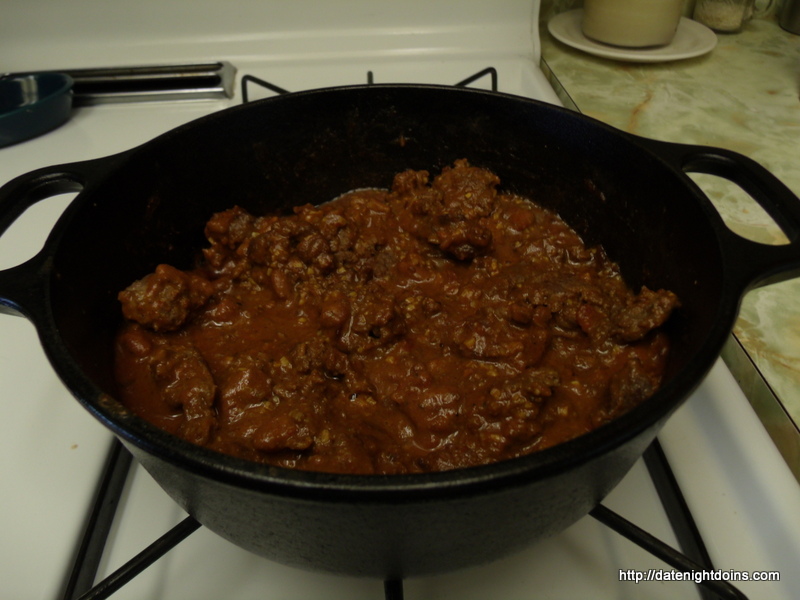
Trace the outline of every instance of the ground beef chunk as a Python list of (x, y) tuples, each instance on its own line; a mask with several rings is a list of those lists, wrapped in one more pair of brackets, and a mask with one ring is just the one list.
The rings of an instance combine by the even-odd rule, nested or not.
[(621, 309), (617, 306), (612, 312), (612, 320), (615, 326), (614, 335), (624, 342), (632, 342), (641, 339), (651, 331), (663, 325), (678, 302), (677, 296), (671, 292), (664, 290), (656, 292), (643, 288), (637, 296)]
[(155, 331), (169, 331), (177, 329), (182, 326), (193, 311), (203, 305), (212, 293), (213, 287), (208, 280), (195, 274), (185, 273), (169, 265), (159, 265), (155, 272), (132, 284), (119, 294), (124, 318), (140, 323)]
[[(217, 386), (205, 360), (193, 346), (164, 335), (149, 333), (138, 325), (131, 325), (118, 339), (118, 356), (127, 356), (137, 361), (140, 367), (135, 378), (130, 379), (123, 373), (118, 373), (118, 379), (136, 393), (140, 398), (154, 403), (153, 412), (160, 415), (160, 426), (194, 443), (203, 445), (209, 442), (216, 425), (216, 414), (213, 408), (217, 391)], [(181, 416), (177, 421), (174, 415)]]

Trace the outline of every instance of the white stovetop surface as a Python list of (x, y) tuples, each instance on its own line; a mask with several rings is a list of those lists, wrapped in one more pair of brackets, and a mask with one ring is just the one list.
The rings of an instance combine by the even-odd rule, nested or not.
[(227, 2), (212, 0), (200, 4), (194, 0), (141, 0), (127, 3), (98, 0), (36, 0), (4, 0), (0, 31), (3, 42), (2, 70), (11, 70), (76, 67), (228, 58), (239, 66), (250, 62), (347, 62), (365, 57), (398, 60), (417, 58), (436, 61), (445, 56), (486, 56), (499, 53), (530, 56), (539, 60), (538, 17), (539, 0), (496, 0), (490, 3), (477, 0), (337, 0), (333, 2), (314, 0), (273, 1), (267, 0), (237, 0), (235, 6)]
[[(114, 4), (99, 1), (5, 0), (0, 15), (1, 71), (160, 63), (170, 60), (231, 60), (241, 73), (251, 73), (289, 90), (363, 82), (371, 69), (378, 83), (404, 81), (454, 83), (490, 65), (499, 70), (500, 90), (558, 101), (538, 69), (538, 39), (534, 38), (538, 2), (506, 0), (490, 3), (474, 0), (419, 1), (241, 2), (233, 13), (226, 3), (181, 1)], [(80, 407), (58, 381), (43, 354), (32, 325), (23, 319), (0, 314), (0, 386), (5, 417), (0, 420), (0, 566), (1, 596), (21, 600), (58, 597), (111, 436)], [(718, 569), (781, 571), (781, 583), (738, 583), (751, 599), (791, 599), (800, 597), (800, 578), (795, 565), (800, 552), (800, 489), (724, 365), (720, 361), (702, 386), (670, 421), (660, 437)], [(404, 585), (407, 599), (697, 598), (696, 588), (690, 583), (620, 583), (618, 570), (660, 568), (664, 565), (587, 516), (562, 534), (496, 564), (440, 577), (410, 580)], [(257, 558), (201, 529), (113, 597), (119, 599), (382, 598), (382, 582), (304, 573)], [(72, 119), (57, 131), (0, 151), (0, 184), (38, 167), (107, 155), (140, 144), (173, 127), (239, 102), (234, 100), (102, 106), (76, 109)], [(114, 570), (184, 516), (141, 468), (135, 468), (127, 489), (124, 515), (115, 528), (101, 576)], [(16, 265), (35, 253), (72, 195), (50, 198), (32, 207), (0, 239), (0, 270)], [(670, 543), (675, 542), (641, 460), (605, 504)]]

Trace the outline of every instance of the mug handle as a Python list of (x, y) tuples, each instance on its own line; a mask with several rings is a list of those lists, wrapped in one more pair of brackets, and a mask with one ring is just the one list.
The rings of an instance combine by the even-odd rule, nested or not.
[(757, 0), (749, 0), (746, 10), (745, 21), (752, 19), (754, 17), (760, 17), (765, 15), (770, 12), (774, 4), (774, 0), (767, 0), (763, 6), (759, 7), (757, 4)]

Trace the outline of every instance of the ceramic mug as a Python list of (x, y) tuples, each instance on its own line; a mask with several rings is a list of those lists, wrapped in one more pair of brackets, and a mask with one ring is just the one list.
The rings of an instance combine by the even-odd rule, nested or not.
[(670, 43), (674, 37), (683, 12), (684, 0), (585, 0), (582, 27), (583, 35), (598, 42), (624, 47), (637, 47), (663, 46)]
[(704, 24), (715, 31), (725, 33), (734, 33), (740, 31), (743, 25), (754, 16), (761, 16), (771, 9), (774, 0), (769, 0), (761, 3), (757, 6), (755, 0), (697, 0), (694, 10), (694, 19)]

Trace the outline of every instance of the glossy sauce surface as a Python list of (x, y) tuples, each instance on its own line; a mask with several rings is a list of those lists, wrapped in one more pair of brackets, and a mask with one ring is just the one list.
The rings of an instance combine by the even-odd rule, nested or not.
[(301, 206), (288, 216), (254, 216), (237, 207), (214, 216), (205, 227), (209, 244), (197, 269), (183, 272), (164, 264), (119, 294), (126, 322), (117, 339), (116, 367), (123, 403), (150, 422), (189, 441), (244, 458), (291, 468), (350, 473), (407, 473), (445, 470), (493, 462), (533, 452), (581, 435), (618, 416), (654, 393), (660, 383), (668, 349), (667, 336), (658, 330), (679, 302), (669, 291), (629, 290), (601, 248), (588, 248), (558, 216), (525, 199), (501, 192), (497, 176), (460, 160), (433, 179), (424, 170), (398, 173), (390, 190), (356, 190), (319, 206)]

